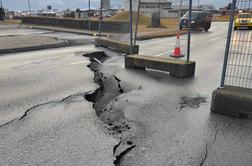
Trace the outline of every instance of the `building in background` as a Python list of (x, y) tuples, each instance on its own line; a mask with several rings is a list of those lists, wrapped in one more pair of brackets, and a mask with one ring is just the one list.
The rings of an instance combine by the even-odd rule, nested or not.
[(11, 20), (15, 18), (15, 12), (13, 11), (11, 11), (7, 9), (5, 11), (5, 19), (7, 19)]
[[(94, 17), (98, 17), (100, 13), (100, 10), (98, 9), (92, 9), (89, 11), (90, 10), (81, 9), (77, 9), (75, 13), (75, 18), (83, 19), (87, 19), (89, 16), (89, 14), (91, 18)], [(103, 9), (102, 12), (102, 16), (105, 17), (110, 17), (116, 14), (119, 11), (116, 9)]]
[[(148, 13), (154, 12), (154, 13), (159, 11), (159, 9), (167, 9), (171, 8), (172, 3), (166, 0), (141, 0), (141, 4), (140, 7), (141, 11)], [(139, 0), (133, 0), (132, 3), (133, 11), (137, 11), (138, 9)], [(124, 10), (129, 11), (129, 0), (124, 0)]]
[[(163, 18), (173, 18), (178, 17), (178, 13), (177, 11), (172, 9), (172, 2), (165, 0), (141, 0), (140, 9), (141, 13), (147, 16), (151, 16), (155, 13), (160, 13), (160, 17)], [(132, 3), (133, 1), (132, 8), (133, 6), (133, 11), (137, 11), (138, 9), (139, 0), (133, 0)], [(124, 10), (127, 11), (129, 10), (129, 2), (130, 1), (126, 0), (124, 2)]]

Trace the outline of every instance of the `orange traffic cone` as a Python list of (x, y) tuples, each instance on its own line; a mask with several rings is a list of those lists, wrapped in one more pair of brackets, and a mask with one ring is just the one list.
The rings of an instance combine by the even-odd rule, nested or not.
[(184, 55), (182, 55), (180, 45), (180, 37), (178, 32), (177, 34), (176, 43), (175, 48), (173, 53), (174, 54), (170, 56), (176, 58), (184, 57)]

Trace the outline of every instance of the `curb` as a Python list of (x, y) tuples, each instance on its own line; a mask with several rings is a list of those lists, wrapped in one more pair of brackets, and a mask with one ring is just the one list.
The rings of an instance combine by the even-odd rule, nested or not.
[[(57, 32), (70, 33), (83, 35), (92, 36), (98, 36), (93, 34), (95, 33), (93, 32), (86, 32), (76, 29), (65, 29), (59, 28), (61, 29), (50, 27), (43, 27), (35, 25), (29, 24), (22, 24), (20, 25), (25, 27), (23, 28), (37, 29), (41, 30), (45, 30)], [(105, 37), (110, 36), (108, 34), (104, 35), (105, 34), (101, 34), (102, 37)]]
[[(141, 35), (137, 37), (137, 40), (140, 41), (152, 39), (159, 38), (169, 37), (173, 37), (177, 35), (177, 33), (173, 33), (175, 34), (171, 34), (157, 35)], [(187, 32), (180, 32), (181, 35), (187, 34)]]

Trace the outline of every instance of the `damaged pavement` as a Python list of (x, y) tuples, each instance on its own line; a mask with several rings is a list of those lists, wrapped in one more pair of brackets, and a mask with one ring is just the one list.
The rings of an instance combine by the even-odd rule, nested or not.
[[(250, 165), (252, 160), (251, 156), (252, 148), (250, 142), (252, 138), (251, 129), (252, 122), (250, 118), (242, 119), (237, 119), (214, 114), (209, 112), (211, 98), (210, 96), (211, 87), (214, 87), (215, 82), (211, 85), (203, 79), (198, 78), (195, 80), (192, 78), (182, 80), (172, 78), (166, 73), (162, 73), (151, 70), (144, 71), (140, 70), (125, 70), (121, 65), (122, 58), (113, 57), (102, 64), (94, 58), (90, 66), (95, 73), (95, 81), (101, 88), (101, 94), (93, 102), (98, 116), (103, 122), (109, 126), (108, 130), (110, 134), (124, 142), (130, 141), (132, 144), (123, 154), (118, 165), (126, 166), (137, 165), (149, 166), (158, 165), (216, 165)], [(200, 84), (206, 83), (210, 88), (200, 89), (195, 88)], [(115, 150), (122, 145), (119, 143)], [(195, 87), (190, 83), (194, 81)], [(113, 129), (111, 134), (110, 128)]]
[[(141, 70), (136, 71), (130, 70), (125, 70), (121, 65), (122, 58), (114, 57), (106, 61), (102, 61), (92, 56), (90, 68), (95, 74), (94, 81), (100, 86), (99, 90), (86, 96), (89, 101), (93, 102), (97, 115), (107, 126), (107, 133), (120, 140), (119, 144), (114, 147), (115, 165), (131, 166), (176, 165), (197, 165), (201, 166), (206, 165), (249, 165), (252, 161), (251, 155), (252, 149), (250, 142), (252, 138), (251, 129), (252, 122), (250, 118), (238, 119), (212, 114), (209, 111), (211, 98), (208, 94), (209, 89), (197, 90), (193, 88), (189, 89), (192, 78), (185, 79), (182, 85), (180, 80), (172, 78), (166, 73), (161, 73), (156, 71), (150, 70), (146, 72)], [(203, 79), (197, 79), (196, 85), (202, 83)]]
[(90, 57), (91, 62), (88, 66), (94, 74), (94, 81), (99, 87), (90, 91), (71, 95), (61, 100), (40, 104), (29, 109), (19, 118), (6, 123), (1, 126), (1, 165), (69, 165), (140, 166), (167, 165), (200, 165), (241, 165), (248, 166), (251, 162), (251, 147), (250, 142), (252, 138), (251, 119), (235, 119), (209, 113), (210, 97), (206, 90), (197, 91), (193, 88), (189, 89), (192, 78), (184, 79), (183, 87), (179, 79), (170, 78), (169, 74), (150, 70), (142, 71), (125, 70), (122, 66), (123, 57), (113, 56), (107, 56), (103, 51), (96, 54), (87, 53), (83, 56)]
[[(220, 55), (223, 51), (222, 40), (218, 39), (202, 44), (201, 40), (194, 43), (200, 47), (193, 51), (193, 57), (198, 63), (195, 77), (183, 79), (171, 78), (168, 73), (151, 70), (130, 70), (124, 68), (124, 57), (110, 52), (87, 53), (89, 49), (95, 51), (91, 45), (64, 49), (22, 54), (23, 58), (13, 55), (10, 65), (8, 57), (2, 57), (0, 62), (7, 64), (2, 72), (0, 85), (5, 85), (5, 89), (1, 89), (3, 94), (8, 94), (0, 102), (4, 103), (0, 110), (0, 132), (1, 136), (0, 147), (0, 165), (73, 165), (96, 166), (210, 166), (250, 166), (252, 162), (251, 154), (252, 126), (251, 118), (240, 119), (218, 115), (210, 113), (211, 92), (218, 86), (222, 59)], [(141, 49), (151, 54), (161, 48), (153, 49), (155, 41), (150, 40), (140, 42)], [(14, 93), (10, 89), (15, 87), (22, 90)], [(165, 38), (160, 41), (165, 48), (167, 42)], [(20, 79), (22, 84), (27, 86), (16, 84), (16, 79)], [(216, 48), (211, 51), (205, 52), (208, 48)], [(11, 71), (17, 71), (18, 74), (12, 75)], [(23, 92), (33, 92), (32, 95)], [(55, 95), (48, 95), (48, 91)], [(42, 54), (45, 60), (41, 61)], [(21, 59), (30, 59), (25, 61)], [(18, 101), (18, 105), (14, 105)]]

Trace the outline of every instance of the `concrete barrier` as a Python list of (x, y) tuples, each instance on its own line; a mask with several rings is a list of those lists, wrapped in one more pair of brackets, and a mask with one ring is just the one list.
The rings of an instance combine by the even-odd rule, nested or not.
[[(130, 54), (130, 45), (128, 43), (120, 41), (107, 38), (96, 38), (95, 41), (95, 46), (98, 47), (102, 47), (111, 48), (119, 51), (122, 52), (129, 54)], [(133, 48), (133, 54), (138, 54), (139, 50), (139, 45), (134, 45)]]
[(136, 55), (131, 55), (133, 56), (129, 56), (125, 57), (125, 67), (128, 68), (134, 68), (147, 69), (145, 68), (153, 69), (170, 72), (170, 75), (175, 77), (182, 78), (193, 76), (194, 76), (195, 72), (195, 68), (196, 64), (195, 62), (190, 62), (168, 58), (154, 57), (150, 56)]
[(252, 115), (252, 89), (241, 88), (229, 86), (224, 87), (226, 88), (221, 88), (217, 89), (213, 92), (212, 99), (211, 112), (226, 115), (233, 116), (237, 117), (250, 116)]
[[(80, 29), (85, 30), (89, 30), (89, 20), (80, 19), (68, 18), (47, 17), (34, 17), (28, 16), (30, 17), (22, 17), (22, 23), (25, 24), (39, 25), (50, 26), (54, 26), (67, 28)], [(125, 21), (117, 21), (103, 20), (101, 24), (101, 29), (103, 32), (116, 33), (129, 33), (129, 22)], [(91, 20), (91, 31), (98, 31), (99, 27), (99, 20)]]

